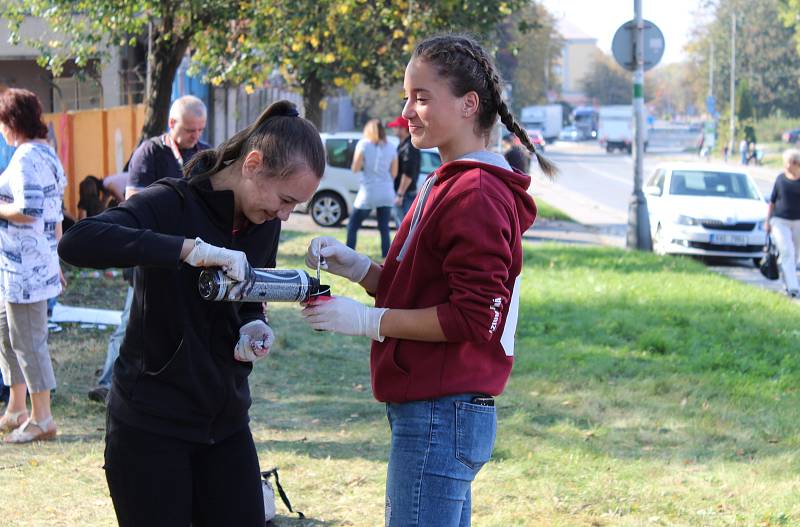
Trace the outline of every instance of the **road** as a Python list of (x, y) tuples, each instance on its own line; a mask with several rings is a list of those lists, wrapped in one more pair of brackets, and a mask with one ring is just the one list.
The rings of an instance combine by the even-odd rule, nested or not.
[[(600, 150), (596, 143), (568, 143), (558, 142), (547, 147), (546, 155), (560, 168), (560, 174), (556, 182), (549, 181), (540, 174), (533, 176), (532, 191), (533, 195), (562, 210), (579, 222), (590, 227), (602, 235), (605, 242), (618, 247), (624, 246), (627, 226), (628, 205), (633, 187), (633, 165), (631, 156), (618, 153), (608, 154)], [(706, 262), (710, 269), (744, 282), (775, 291), (782, 291), (782, 282), (765, 280), (749, 260), (734, 260), (714, 259)], [(659, 163), (667, 161), (697, 161), (697, 156), (683, 153), (678, 150), (661, 147), (646, 154), (644, 162), (644, 177), (645, 181)], [(771, 190), (776, 171), (759, 167), (746, 167), (763, 194), (768, 195)]]

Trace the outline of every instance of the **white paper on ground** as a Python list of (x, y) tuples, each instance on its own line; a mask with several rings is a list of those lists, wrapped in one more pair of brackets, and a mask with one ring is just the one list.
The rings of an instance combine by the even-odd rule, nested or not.
[(68, 306), (57, 303), (54, 307), (52, 316), (50, 318), (51, 322), (59, 323), (72, 322), (77, 323), (92, 324), (119, 325), (122, 311), (102, 309)]

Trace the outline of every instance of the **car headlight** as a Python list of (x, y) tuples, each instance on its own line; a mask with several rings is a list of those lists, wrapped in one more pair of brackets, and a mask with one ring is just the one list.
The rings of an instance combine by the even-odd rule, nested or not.
[(677, 223), (679, 224), (686, 225), (698, 225), (700, 222), (696, 219), (692, 217), (684, 215), (678, 215), (677, 219)]

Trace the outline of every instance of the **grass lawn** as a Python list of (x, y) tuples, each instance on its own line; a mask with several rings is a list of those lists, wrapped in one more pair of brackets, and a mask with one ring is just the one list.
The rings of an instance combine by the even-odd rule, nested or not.
[[(547, 245), (527, 245), (516, 363), (507, 391), (499, 400), (500, 425), (493, 460), (482, 470), (473, 488), (474, 526), (787, 526), (800, 524), (800, 323), (800, 309), (783, 298), (713, 274), (692, 260), (604, 249)], [(370, 397), (367, 339), (314, 333), (301, 322), (297, 306), (274, 304), (270, 314), (278, 339), (271, 356), (258, 364), (250, 380), (253, 394), (252, 427), (263, 467), (279, 465), (283, 483), (294, 505), (310, 518), (304, 521), (293, 520), (280, 504), (279, 526), (374, 526), (383, 525), (383, 489), (389, 435), (383, 406)], [(104, 410), (85, 398), (96, 368), (102, 363), (108, 332), (70, 328), (49, 337), (60, 383), (53, 405), (61, 436), (54, 443), (0, 448), (0, 523), (5, 526), (106, 526), (115, 523), (102, 469)], [(120, 279), (75, 279), (63, 302), (80, 297), (90, 304), (88, 290), (100, 291), (107, 307), (121, 308), (124, 286)], [(279, 267), (300, 266), (310, 234), (285, 232)], [(341, 279), (332, 279), (334, 293), (368, 298)], [(378, 254), (377, 235), (362, 233), (360, 248)]]
[(537, 218), (551, 220), (574, 221), (574, 219), (564, 212), (552, 206), (539, 198), (536, 198), (537, 212)]

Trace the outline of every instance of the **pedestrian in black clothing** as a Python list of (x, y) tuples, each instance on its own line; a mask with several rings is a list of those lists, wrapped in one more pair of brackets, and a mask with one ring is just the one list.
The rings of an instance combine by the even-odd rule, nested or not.
[(530, 163), (530, 157), (526, 151), (519, 145), (514, 143), (510, 134), (503, 137), (503, 155), (511, 167), (525, 174), (528, 174)]
[(421, 153), (412, 143), (407, 121), (404, 117), (400, 116), (387, 124), (387, 128), (395, 128), (400, 142), (397, 148), (398, 158), (398, 172), (394, 180), (394, 185), (396, 196), (393, 211), (397, 228), (410, 209), (417, 195), (417, 180), (419, 176), (421, 165)]
[(116, 362), (109, 396), (104, 469), (120, 526), (264, 526), (264, 514), (257, 456), (248, 424), (251, 400), (247, 378), (255, 361), (267, 354), (274, 337), (259, 303), (207, 302), (200, 297), (197, 285), (201, 267), (221, 267), (230, 278), (243, 280), (253, 267), (274, 267), (281, 224), (297, 204), (311, 199), (325, 170), (325, 153), (317, 130), (286, 100), (271, 105), (255, 123), (215, 149), (199, 152), (185, 168), (188, 179), (164, 179), (135, 194), (118, 207), (77, 223), (58, 244), (61, 258), (75, 265), (96, 268), (135, 266), (133, 302), (128, 327)]
[(194, 96), (188, 95), (177, 99), (171, 104), (168, 122), (169, 132), (149, 139), (140, 144), (134, 152), (129, 162), (129, 177), (126, 190), (126, 198), (165, 177), (182, 178), (184, 166), (199, 152), (209, 149), (209, 145), (199, 140), (208, 122), (206, 107), (202, 100)]

